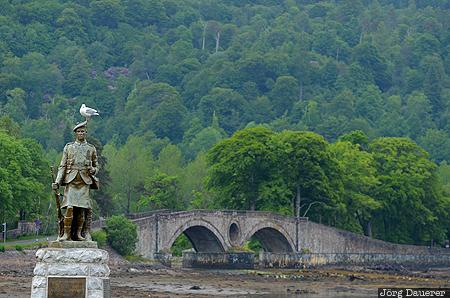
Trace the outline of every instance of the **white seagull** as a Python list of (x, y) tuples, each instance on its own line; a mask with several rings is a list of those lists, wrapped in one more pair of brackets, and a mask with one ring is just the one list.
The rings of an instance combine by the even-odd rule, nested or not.
[(79, 111), (81, 112), (79, 113), (87, 119), (87, 120), (91, 118), (91, 116), (97, 116), (99, 115), (98, 111), (92, 108), (88, 107), (84, 104), (83, 103)]

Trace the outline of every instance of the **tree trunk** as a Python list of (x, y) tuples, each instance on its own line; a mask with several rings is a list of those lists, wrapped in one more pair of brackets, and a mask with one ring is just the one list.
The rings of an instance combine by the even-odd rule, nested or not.
[(303, 101), (303, 82), (300, 83), (299, 97), (300, 101)]
[(19, 219), (21, 220), (25, 220), (26, 216), (26, 214), (25, 210), (21, 209), (20, 208), (19, 215)]
[(300, 185), (297, 185), (296, 190), (295, 205), (294, 203), (295, 209), (295, 213), (294, 213), (297, 218), (300, 217), (300, 205), (301, 201), (300, 190)]
[(203, 26), (202, 42), (202, 50), (206, 49), (205, 48), (206, 31), (207, 26), (207, 22), (205, 22)]
[(216, 34), (216, 39), (215, 37), (216, 43), (215, 53), (217, 53), (219, 49), (220, 43), (220, 31), (217, 31)]
[(256, 209), (256, 200), (254, 199), (252, 199), (250, 203), (250, 209), (251, 211), (255, 211)]
[[(254, 195), (252, 194), (250, 198), (250, 206), (249, 206), (251, 211), (255, 211), (256, 209), (256, 195)], [(251, 184), (253, 190), (255, 187), (254, 178), (254, 174), (252, 172), (250, 179)], [(257, 193), (256, 191), (255, 193)]]
[(371, 220), (369, 220), (366, 225), (366, 236), (370, 237), (371, 239), (372, 237), (372, 224)]
[(129, 214), (130, 212), (131, 196), (131, 192), (130, 188), (128, 188), (127, 195), (127, 207), (126, 214)]

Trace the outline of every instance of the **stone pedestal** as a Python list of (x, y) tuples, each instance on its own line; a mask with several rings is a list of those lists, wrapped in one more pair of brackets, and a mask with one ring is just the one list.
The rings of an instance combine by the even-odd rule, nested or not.
[(104, 250), (98, 249), (95, 242), (67, 241), (65, 242), (55, 242), (51, 243), (49, 248), (39, 249), (36, 253), (37, 261), (34, 271), (34, 277), (32, 283), (31, 298), (51, 298), (55, 297), (92, 298), (110, 298), (110, 290), (109, 277), (110, 271), (108, 265), (108, 253)]

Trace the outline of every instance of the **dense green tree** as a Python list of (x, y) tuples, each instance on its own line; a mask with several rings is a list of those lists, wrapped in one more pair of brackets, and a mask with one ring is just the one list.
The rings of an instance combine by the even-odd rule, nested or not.
[(375, 124), (380, 118), (384, 111), (383, 112), (384, 101), (382, 97), (382, 93), (378, 87), (373, 85), (368, 85), (360, 94), (355, 102), (355, 111), (357, 115), (363, 118), (368, 119), (370, 123)]
[(148, 25), (155, 24), (166, 21), (167, 18), (163, 1), (159, 0), (155, 1), (133, 0), (125, 0), (127, 1), (122, 1), (124, 6), (124, 16), (127, 22), (134, 25), (146, 26)]
[(175, 98), (166, 100), (159, 105), (155, 110), (148, 124), (144, 122), (144, 130), (151, 130), (160, 138), (168, 137), (172, 141), (176, 143), (180, 142), (182, 140), (184, 129), (184, 120), (187, 114), (187, 110), (180, 100)]
[(67, 78), (64, 83), (64, 89), (69, 95), (74, 96), (80, 95), (80, 94), (88, 79), (91, 71), (91, 67), (88, 61), (84, 52), (82, 51), (78, 51), (75, 56), (76, 63), (73, 64), (68, 73)]
[[(279, 175), (283, 178), (294, 202), (294, 210), (293, 214), (297, 216), (306, 216), (310, 208), (321, 210), (323, 206), (332, 206), (337, 203), (341, 186), (339, 179), (339, 174), (336, 161), (331, 158), (328, 148), (328, 144), (321, 135), (310, 132), (305, 132), (283, 131), (274, 137), (275, 159), (279, 169)], [(323, 204), (318, 208), (317, 204)]]
[(0, 130), (5, 132), (9, 135), (15, 137), (19, 137), (21, 136), (21, 132), (20, 127), (17, 123), (12, 120), (11, 117), (7, 116), (1, 116), (0, 119)]
[(424, 135), (418, 138), (418, 142), (430, 155), (432, 160), (438, 163), (445, 161), (450, 162), (450, 151), (447, 149), (450, 148), (450, 140), (449, 133), (443, 130), (432, 129), (428, 129)]
[(291, 110), (293, 105), (295, 101), (299, 100), (300, 94), (300, 88), (297, 81), (294, 77), (290, 76), (282, 76), (278, 77), (269, 95), (270, 100), (273, 105), (273, 109), (275, 112), (276, 116), (280, 116), (284, 113)]
[(214, 114), (216, 114), (221, 120), (220, 125), (227, 133), (231, 133), (240, 127), (245, 120), (249, 118), (246, 114), (246, 101), (241, 95), (232, 89), (218, 88), (214, 88), (205, 96), (200, 101), (199, 108), (204, 124), (210, 123)]
[(49, 198), (45, 191), (48, 190), (45, 185), (50, 179), (49, 168), (44, 156), (42, 148), (34, 141), (26, 139), (21, 139), (11, 136), (0, 130), (0, 155), (3, 157), (0, 162), (0, 199), (3, 220), (10, 223), (14, 220), (29, 220), (39, 217), (40, 211), (40, 202), (44, 202)]
[(380, 54), (377, 48), (372, 45), (365, 43), (357, 46), (354, 50), (354, 58), (366, 71), (370, 72), (375, 82), (381, 90), (385, 90), (389, 89), (390, 85), (390, 80), (389, 75), (387, 72), (387, 66), (384, 58)]
[(142, 197), (139, 199), (138, 204), (139, 211), (151, 209), (150, 210), (164, 209), (179, 210), (187, 207), (183, 205), (183, 202), (180, 197), (180, 190), (179, 181), (176, 176), (170, 176), (166, 174), (161, 172), (157, 172), (154, 176), (152, 176), (145, 182), (144, 187), (145, 190)]
[(189, 144), (187, 149), (188, 151), (187, 155), (192, 159), (196, 157), (200, 152), (205, 152), (209, 149), (214, 145), (224, 138), (224, 133), (222, 130), (212, 127), (208, 127), (201, 130), (193, 139)]
[(363, 131), (359, 130), (356, 130), (349, 133), (342, 135), (339, 139), (339, 141), (344, 142), (349, 142), (355, 145), (359, 145), (363, 150), (367, 150), (369, 142), (369, 138), (368, 137)]
[(424, 75), (424, 92), (430, 102), (434, 118), (438, 118), (438, 114), (442, 111), (445, 105), (442, 95), (445, 77), (444, 67), (442, 61), (439, 56), (433, 56), (427, 57), (423, 60)]
[(434, 128), (434, 124), (432, 120), (432, 112), (430, 104), (428, 99), (423, 93), (413, 92), (407, 99), (405, 115), (406, 124), (408, 125), (411, 137), (415, 138), (421, 135), (425, 134), (427, 129)]
[(158, 159), (156, 161), (156, 165), (159, 171), (173, 176), (178, 175), (181, 171), (183, 164), (183, 159), (181, 150), (177, 146), (169, 144), (162, 148), (158, 155)]
[(210, 209), (217, 206), (214, 196), (207, 188), (206, 184), (208, 177), (208, 168), (206, 154), (201, 152), (197, 155), (196, 159), (188, 163), (184, 169), (180, 179), (183, 204), (188, 204), (190, 209)]
[(143, 82), (138, 82), (128, 96), (125, 108), (125, 112), (128, 114), (130, 119), (135, 126), (139, 126), (141, 122), (148, 118), (149, 114), (151, 115), (153, 110), (157, 109), (159, 105), (165, 101), (175, 103), (179, 101), (180, 96), (176, 89), (165, 83), (153, 83), (150, 81), (141, 81)]
[(27, 115), (25, 100), (26, 95), (25, 91), (20, 88), (16, 88), (12, 90), (8, 90), (6, 94), (7, 98), (7, 101), (1, 110), (1, 114), (7, 115), (12, 118), (15, 122), (20, 123), (26, 119)]
[(101, 183), (99, 189), (92, 194), (94, 199), (98, 206), (98, 213), (104, 216), (112, 215), (112, 211), (110, 207), (113, 206), (113, 202), (112, 197), (108, 190), (111, 180), (110, 174), (108, 170), (108, 161), (103, 152), (103, 146), (98, 139), (88, 135), (88, 142), (96, 147), (98, 158), (98, 165), (101, 170), (97, 175), (100, 182)]
[(152, 172), (153, 158), (151, 150), (147, 146), (145, 140), (141, 137), (130, 137), (122, 147), (118, 147), (113, 144), (109, 144), (105, 145), (103, 153), (108, 160), (107, 168), (111, 177), (111, 182), (108, 186), (109, 191), (117, 208), (123, 212), (129, 213), (136, 210), (136, 203), (139, 198), (139, 188), (143, 185), (145, 180)]
[(60, 37), (64, 37), (68, 39), (76, 42), (81, 43), (85, 41), (87, 37), (81, 18), (78, 14), (75, 9), (71, 8), (65, 8), (61, 13), (57, 19), (56, 22), (58, 29), (56, 29), (56, 34)]
[(255, 127), (242, 130), (237, 132), (230, 138), (222, 141), (215, 145), (208, 153), (208, 161), (211, 165), (211, 174), (208, 183), (210, 188), (221, 193), (219, 197), (221, 205), (226, 208), (258, 210), (261, 198), (260, 189), (261, 185), (269, 180), (271, 168), (273, 162), (271, 159), (272, 153), (269, 145), (273, 132), (263, 127)]
[(333, 98), (324, 104), (324, 109), (328, 115), (332, 115), (350, 118), (355, 114), (355, 110), (361, 109), (361, 104), (357, 105), (357, 100), (354, 95), (352, 91), (348, 89), (345, 89), (342, 91)]
[[(340, 167), (343, 184), (343, 196), (347, 215), (340, 225), (345, 228), (357, 232), (364, 232), (365, 235), (372, 237), (372, 220), (375, 212), (382, 207), (382, 204), (374, 198), (379, 182), (377, 176), (374, 158), (371, 154), (363, 150), (361, 146), (357, 143), (353, 144), (347, 141), (340, 141), (331, 145), (331, 152), (338, 161)], [(361, 138), (352, 138), (358, 143)]]
[(119, 21), (121, 21), (124, 16), (124, 8), (118, 0), (98, 0), (90, 2), (90, 7), (92, 11), (92, 21), (96, 24), (103, 26), (107, 26), (111, 28), (116, 28)]
[(441, 241), (445, 238), (446, 229), (443, 225), (447, 220), (442, 198), (437, 184), (436, 165), (428, 159), (427, 153), (411, 140), (404, 138), (380, 138), (370, 143), (370, 151), (373, 155), (376, 164), (377, 174), (380, 184), (374, 197), (382, 204), (374, 219), (373, 233), (385, 240), (402, 243), (409, 242), (420, 243), (424, 241), (428, 242), (434, 240)]

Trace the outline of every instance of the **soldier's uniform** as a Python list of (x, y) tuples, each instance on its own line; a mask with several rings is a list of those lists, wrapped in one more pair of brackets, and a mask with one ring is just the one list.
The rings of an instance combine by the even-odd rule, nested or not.
[[(69, 206), (85, 208), (92, 208), (91, 202), (90, 191), (91, 188), (97, 189), (97, 182), (95, 176), (98, 170), (97, 165), (97, 155), (95, 147), (85, 141), (81, 143), (77, 141), (66, 144), (63, 153), (63, 157), (60, 164), (56, 181), (60, 186), (66, 186), (64, 193), (64, 198), (60, 208), (65, 208)], [(93, 168), (95, 172), (94, 174), (89, 174), (89, 167)]]
[[(71, 230), (74, 207), (83, 209), (77, 209), (77, 219), (75, 232), (75, 236), (80, 240), (85, 240), (82, 234), (86, 236), (87, 240), (90, 240), (90, 224), (92, 220), (92, 201), (90, 193), (90, 189), (98, 189), (98, 181), (95, 175), (98, 173), (96, 148), (85, 141), (81, 142), (77, 141), (66, 144), (63, 151), (63, 156), (58, 169), (58, 173), (55, 181), (58, 185), (65, 186), (64, 195), (61, 208), (67, 208), (64, 220), (64, 235), (60, 240), (69, 240), (71, 237)], [(74, 132), (79, 128), (86, 126), (86, 122), (82, 122), (74, 127)]]

